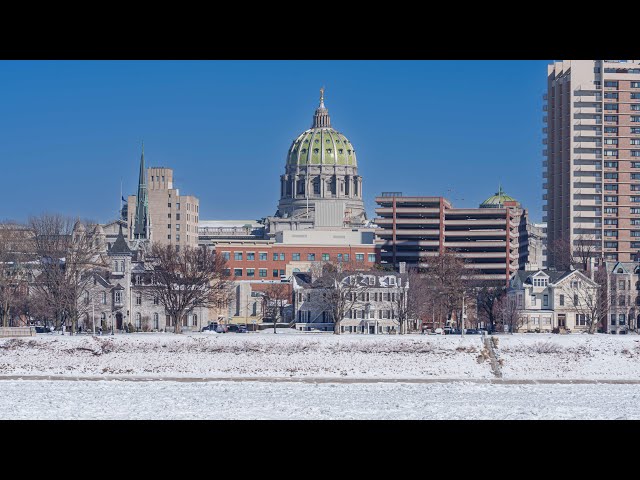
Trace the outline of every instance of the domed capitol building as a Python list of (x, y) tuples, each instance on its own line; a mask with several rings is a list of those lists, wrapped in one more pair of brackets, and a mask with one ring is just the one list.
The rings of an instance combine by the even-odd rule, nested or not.
[(319, 105), (314, 114), (312, 126), (303, 132), (292, 142), (286, 157), (285, 173), (281, 175), (280, 190), (280, 199), (275, 216), (267, 218), (268, 229), (270, 233), (285, 230), (296, 230), (312, 228), (334, 228), (363, 226), (366, 218), (362, 197), (362, 177), (358, 175), (356, 151), (353, 145), (344, 134), (332, 128), (328, 110), (324, 104), (324, 89), (322, 87)]

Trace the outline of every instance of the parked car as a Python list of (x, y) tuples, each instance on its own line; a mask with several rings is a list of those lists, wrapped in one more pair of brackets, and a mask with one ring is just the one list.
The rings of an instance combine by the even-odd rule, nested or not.
[(203, 332), (206, 331), (216, 331), (217, 325), (218, 324), (209, 324), (209, 325), (202, 327), (201, 331)]
[(247, 333), (247, 327), (244, 325), (240, 325), (238, 328), (237, 334), (238, 333)]
[(466, 329), (465, 332), (467, 334), (478, 334), (479, 332), (478, 330), (474, 329)]
[(443, 332), (446, 335), (450, 334), (454, 334), (455, 332), (455, 330), (451, 327), (444, 327)]
[(430, 332), (430, 334), (441, 335), (445, 334), (444, 333), (442, 328), (437, 328), (432, 332)]
[(35, 326), (35, 329), (36, 333), (51, 333), (51, 331), (49, 327), (41, 326)]
[(235, 324), (229, 324), (228, 326), (227, 324), (226, 332), (229, 332), (238, 333), (239, 329), (240, 326)]

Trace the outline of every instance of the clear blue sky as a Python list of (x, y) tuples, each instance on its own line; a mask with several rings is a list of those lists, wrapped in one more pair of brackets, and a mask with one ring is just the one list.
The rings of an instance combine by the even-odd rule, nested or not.
[(0, 161), (4, 199), (0, 212), (0, 219), (24, 220), (33, 213), (57, 212), (103, 222), (115, 218), (122, 180), (124, 195), (136, 193), (141, 140), (145, 141), (146, 165), (174, 168), (174, 185), (183, 193), (200, 197), (200, 219), (255, 219), (275, 213), (279, 197), (279, 176), (283, 173), (286, 154), (293, 139), (311, 124), (321, 85), (326, 86), (325, 103), (331, 116), (332, 126), (346, 135), (355, 146), (368, 216), (374, 217), (374, 197), (384, 191), (400, 191), (408, 195), (446, 195), (457, 206), (475, 206), (502, 186), (506, 192), (521, 201), (535, 221), (541, 220), (542, 170), (542, 96), (546, 87), (546, 61), (0, 61)]

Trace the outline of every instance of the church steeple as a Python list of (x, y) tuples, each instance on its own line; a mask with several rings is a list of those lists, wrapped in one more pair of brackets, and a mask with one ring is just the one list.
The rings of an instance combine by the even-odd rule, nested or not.
[(324, 93), (325, 89), (323, 86), (320, 90), (320, 100), (319, 107), (316, 109), (312, 126), (312, 128), (331, 128), (329, 113), (328, 115), (328, 109), (324, 106)]
[(148, 205), (148, 194), (146, 176), (146, 172), (144, 156), (144, 143), (142, 143), (142, 152), (140, 162), (139, 181), (137, 195), (136, 208), (134, 221), (133, 236), (134, 239), (142, 239), (146, 240), (150, 239)]

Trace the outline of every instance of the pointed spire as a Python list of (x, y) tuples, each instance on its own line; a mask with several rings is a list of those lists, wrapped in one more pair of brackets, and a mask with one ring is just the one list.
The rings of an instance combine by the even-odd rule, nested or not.
[(312, 128), (329, 128), (331, 127), (329, 114), (327, 109), (324, 104), (324, 94), (325, 88), (324, 86), (320, 88), (320, 102), (318, 107), (315, 112), (313, 121)]
[(140, 162), (139, 181), (137, 195), (136, 208), (134, 221), (133, 238), (136, 239), (149, 239), (148, 222), (148, 196), (144, 155), (144, 144), (142, 141), (142, 150)]

